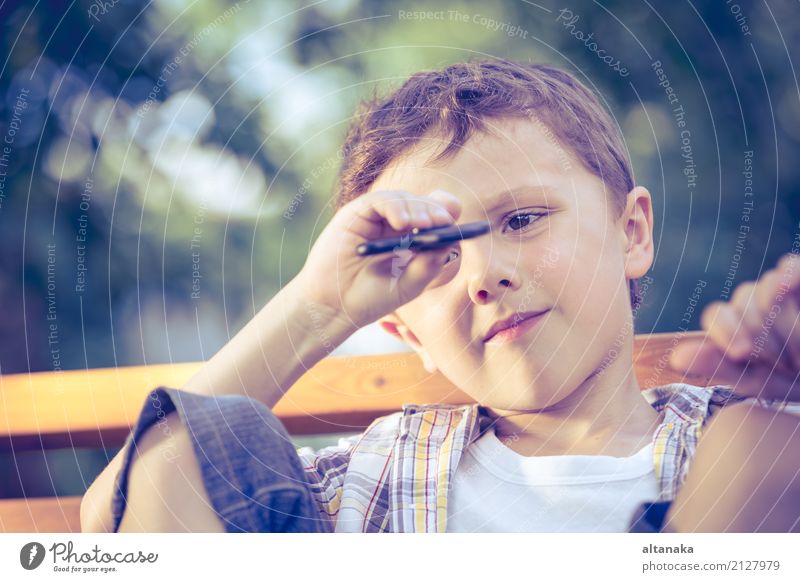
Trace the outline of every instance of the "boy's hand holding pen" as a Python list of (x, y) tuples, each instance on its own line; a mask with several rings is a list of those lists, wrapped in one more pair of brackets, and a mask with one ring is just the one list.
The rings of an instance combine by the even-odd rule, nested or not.
[(372, 191), (352, 200), (337, 212), (315, 242), (302, 269), (293, 282), (308, 304), (334, 317), (347, 320), (353, 331), (375, 321), (414, 299), (430, 286), (443, 267), (448, 255), (460, 240), (489, 233), (489, 222), (454, 225), (461, 212), (461, 201), (455, 196), (440, 189), (425, 197), (401, 191)]

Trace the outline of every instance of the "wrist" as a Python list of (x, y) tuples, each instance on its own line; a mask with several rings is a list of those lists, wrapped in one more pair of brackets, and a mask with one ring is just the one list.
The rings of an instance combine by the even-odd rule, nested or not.
[(351, 320), (342, 310), (321, 302), (310, 293), (306, 281), (298, 276), (294, 279), (281, 290), (286, 311), (288, 315), (287, 321), (292, 322), (309, 341), (312, 346), (324, 350), (323, 357), (331, 352), (359, 329), (359, 325)]

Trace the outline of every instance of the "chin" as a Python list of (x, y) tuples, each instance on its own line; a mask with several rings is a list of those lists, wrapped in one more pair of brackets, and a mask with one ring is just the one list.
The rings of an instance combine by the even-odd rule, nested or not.
[(551, 397), (544, 397), (540, 394), (519, 396), (518, 394), (499, 397), (490, 395), (486, 398), (478, 399), (483, 406), (489, 407), (494, 409), (524, 413), (536, 413), (555, 406), (564, 399), (567, 395), (551, 395)]

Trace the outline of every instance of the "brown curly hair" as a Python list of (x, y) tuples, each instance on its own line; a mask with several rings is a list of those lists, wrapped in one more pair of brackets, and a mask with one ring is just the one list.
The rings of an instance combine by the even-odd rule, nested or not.
[[(355, 112), (342, 147), (342, 162), (334, 204), (337, 211), (350, 201), (365, 193), (391, 162), (408, 151), (426, 135), (440, 135), (450, 139), (449, 145), (434, 158), (434, 162), (453, 156), (475, 132), (492, 133), (484, 120), (514, 117), (535, 120), (592, 173), (599, 177), (607, 188), (617, 217), (624, 211), (627, 194), (634, 186), (631, 162), (621, 132), (595, 94), (569, 73), (552, 66), (493, 58), (453, 64), (439, 70), (425, 70), (413, 74), (398, 88), (385, 96), (375, 95), (361, 102)], [(636, 310), (641, 302), (636, 279), (629, 282), (632, 308)]]

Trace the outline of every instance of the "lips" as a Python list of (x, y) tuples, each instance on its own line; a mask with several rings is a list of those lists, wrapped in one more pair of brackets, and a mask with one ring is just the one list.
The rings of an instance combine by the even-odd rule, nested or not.
[(546, 312), (548, 310), (542, 310), (538, 311), (515, 313), (510, 317), (499, 321), (492, 325), (485, 337), (483, 341), (487, 342), (495, 335), (499, 332), (516, 327), (526, 320)]

